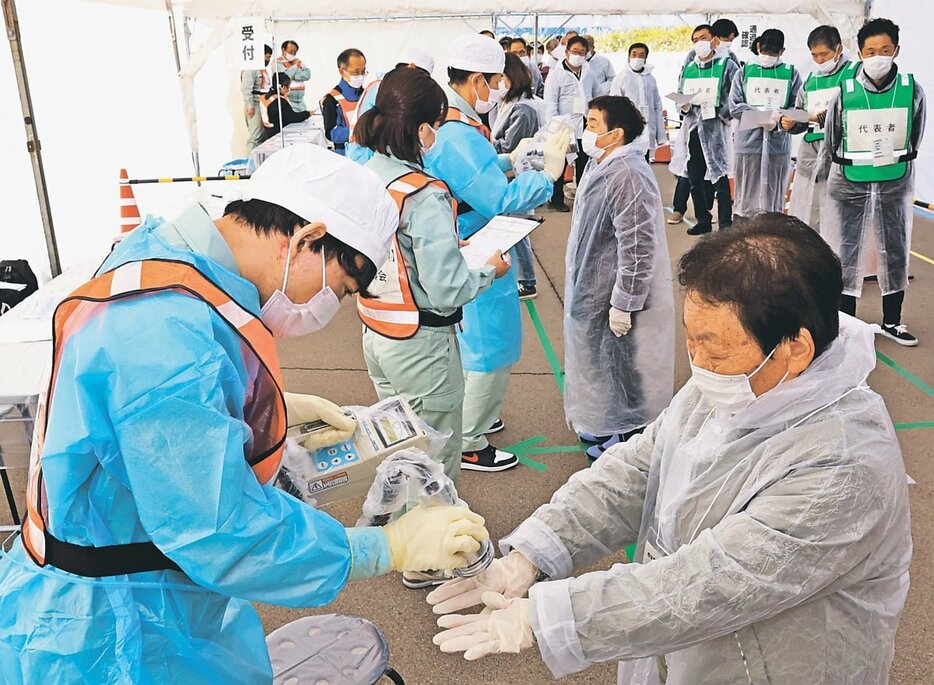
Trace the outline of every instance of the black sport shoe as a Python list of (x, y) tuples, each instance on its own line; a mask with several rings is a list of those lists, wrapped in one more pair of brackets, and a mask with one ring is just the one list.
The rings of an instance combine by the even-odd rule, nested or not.
[(691, 236), (707, 234), (712, 232), (712, 226), (708, 224), (705, 225), (698, 224), (694, 226), (687, 229), (686, 233)]
[(537, 296), (537, 290), (536, 286), (532, 285), (526, 285), (521, 283), (518, 285), (518, 289), (519, 297), (520, 301), (535, 299)]
[(881, 334), (901, 345), (910, 347), (918, 345), (918, 339), (909, 333), (905, 324), (900, 324), (891, 326), (883, 323), (881, 326)]
[(571, 211), (569, 207), (565, 203), (557, 204), (549, 202), (548, 205), (548, 209), (555, 212), (563, 213), (567, 213)]
[(496, 472), (508, 470), (518, 465), (518, 458), (513, 454), (497, 449), (491, 444), (479, 451), (462, 453), (461, 469), (466, 470), (488, 472)]
[(488, 429), (484, 431), (484, 435), (488, 435), (496, 433), (505, 429), (505, 425), (502, 418), (497, 418), (493, 423)]

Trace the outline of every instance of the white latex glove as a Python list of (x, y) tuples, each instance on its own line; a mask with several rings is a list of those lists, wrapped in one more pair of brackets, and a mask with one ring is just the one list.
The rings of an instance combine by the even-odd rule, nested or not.
[(487, 592), (481, 596), (486, 607), (480, 614), (466, 615), (454, 614), (440, 617), (437, 624), (446, 630), (434, 636), (433, 641), (445, 653), (464, 652), (465, 660), (472, 661), (495, 653), (517, 653), (532, 646), (536, 640), (530, 623), (531, 600), (523, 598), (508, 599), (499, 593)]
[(631, 313), (619, 309), (611, 306), (609, 314), (609, 326), (612, 332), (618, 337), (625, 336), (630, 330), (632, 326), (631, 317)]
[(396, 571), (410, 571), (447, 570), (462, 567), (468, 564), (467, 555), (478, 552), (482, 542), (490, 537), (484, 525), (484, 519), (465, 506), (429, 506), (419, 505), (394, 521), (388, 522), (382, 529), (388, 538), (392, 561), (392, 568)]
[(356, 428), (356, 420), (351, 416), (345, 414), (342, 408), (330, 401), (317, 396), (291, 393), (284, 393), (289, 426), (293, 426), (320, 420), (330, 425), (331, 428), (316, 431), (305, 438), (302, 444), (306, 449), (313, 450), (322, 447), (334, 445), (350, 439)]
[(523, 597), (535, 582), (539, 571), (526, 556), (515, 550), (505, 557), (495, 559), (488, 568), (476, 576), (468, 578), (457, 578), (446, 582), (427, 595), (426, 600), (432, 607), (435, 614), (445, 614), (462, 610), (481, 603), (484, 592), (496, 592), (507, 598)]
[(562, 130), (559, 134), (555, 135), (551, 140), (546, 142), (543, 149), (544, 172), (551, 178), (552, 182), (556, 181), (563, 175), (566, 162), (566, 157), (569, 147), (569, 135), (566, 130)]
[(762, 128), (766, 131), (770, 132), (775, 130), (781, 117), (780, 112), (775, 112), (770, 120), (762, 124)]
[(514, 167), (518, 158), (525, 154), (534, 143), (533, 138), (525, 138), (520, 140), (516, 147), (509, 155), (512, 166)]
[(680, 108), (681, 112), (686, 114), (686, 113), (690, 112), (692, 108), (692, 104), (690, 103), (685, 103), (680, 106)]

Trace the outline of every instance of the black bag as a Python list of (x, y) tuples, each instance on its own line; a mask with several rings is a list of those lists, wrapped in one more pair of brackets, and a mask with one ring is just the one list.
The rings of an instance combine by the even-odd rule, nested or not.
[(0, 315), (4, 314), (17, 304), (38, 290), (37, 278), (26, 260), (0, 260)]

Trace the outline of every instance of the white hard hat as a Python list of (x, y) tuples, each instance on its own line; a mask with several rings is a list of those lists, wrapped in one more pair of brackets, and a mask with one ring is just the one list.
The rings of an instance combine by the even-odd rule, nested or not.
[(285, 208), (311, 223), (324, 223), (329, 234), (365, 255), (379, 268), (385, 263), (395, 233), (398, 227), (399, 213), (394, 201), (377, 175), (363, 166), (331, 151), (313, 144), (295, 144), (273, 154), (252, 174), (241, 194), (244, 199), (262, 200)]
[(430, 74), (434, 71), (434, 61), (432, 55), (416, 46), (405, 51), (399, 61), (399, 63), (412, 64), (426, 71)]
[(505, 53), (500, 45), (496, 40), (477, 33), (469, 33), (454, 40), (449, 53), (448, 66), (462, 71), (495, 74), (503, 73), (505, 66)]

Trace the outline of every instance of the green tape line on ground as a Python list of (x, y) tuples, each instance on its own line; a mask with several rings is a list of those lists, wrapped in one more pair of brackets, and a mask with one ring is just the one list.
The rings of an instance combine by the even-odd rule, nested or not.
[(921, 429), (934, 428), (934, 421), (928, 421), (926, 422), (919, 422), (899, 424), (895, 424), (895, 430), (904, 430)]
[(563, 397), (564, 391), (564, 376), (559, 359), (556, 354), (535, 306), (533, 300), (526, 300), (525, 303), (528, 312), (556, 381), (560, 393)]
[(881, 361), (901, 375), (901, 376), (932, 397), (934, 397), (934, 388), (928, 385), (896, 362), (880, 352), (877, 352), (876, 356)]
[(636, 548), (636, 544), (632, 544), (625, 548), (625, 553), (630, 562), (633, 561)]
[(512, 453), (516, 455), (520, 463), (537, 471), (547, 471), (547, 466), (525, 455), (532, 452), (531, 447), (547, 440), (544, 435), (534, 437), (524, 440), (502, 448), (503, 451)]

